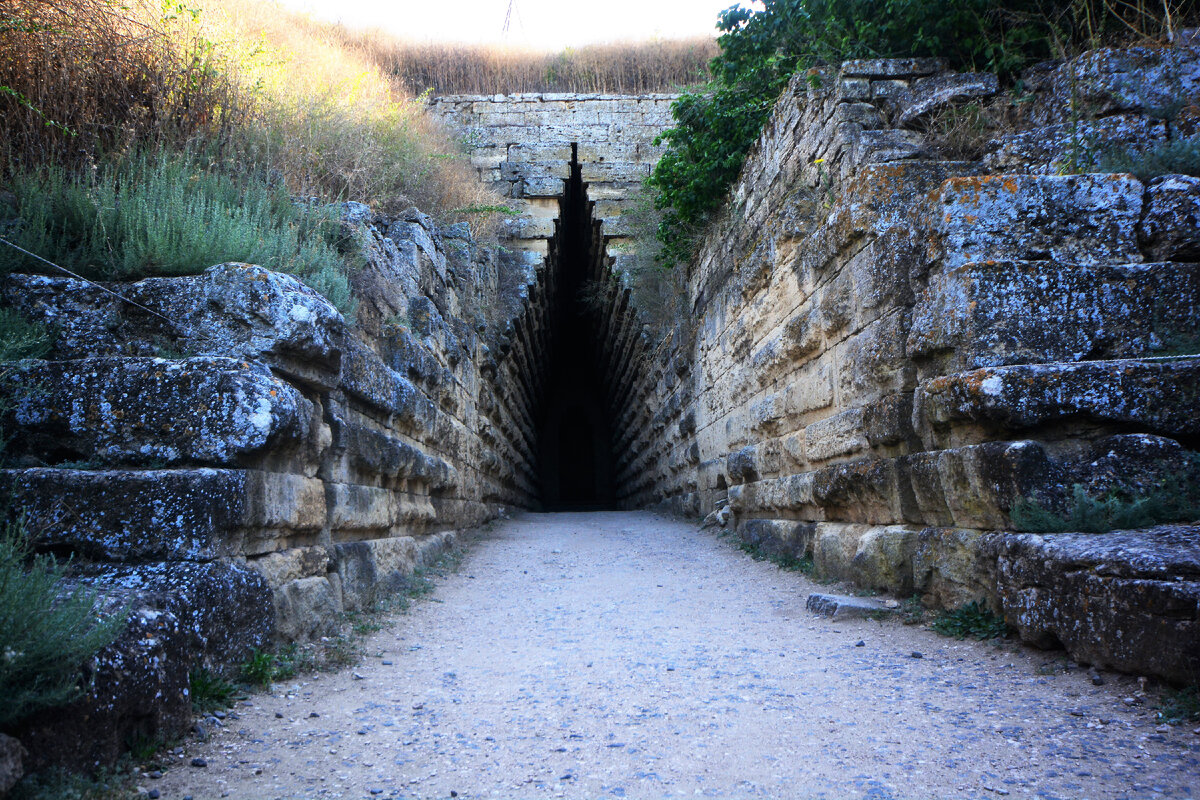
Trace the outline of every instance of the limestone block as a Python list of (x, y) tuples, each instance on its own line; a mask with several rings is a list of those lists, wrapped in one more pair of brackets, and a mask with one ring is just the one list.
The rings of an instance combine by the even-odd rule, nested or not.
[(24, 513), (28, 529), (49, 547), (67, 548), (85, 557), (108, 560), (210, 560), (218, 557), (267, 552), (279, 548), (279, 540), (292, 536), (315, 537), (325, 522), (324, 492), (320, 481), (299, 476), (236, 470), (199, 469), (128, 471), (91, 471), (37, 468), (0, 470), (0, 491), (11, 498), (11, 513)]
[(822, 360), (815, 363), (808, 364), (790, 380), (786, 390), (785, 406), (787, 415), (800, 415), (813, 411), (828, 408), (832, 405), (834, 400), (833, 369), (829, 360)]
[(818, 462), (859, 452), (868, 446), (863, 427), (863, 413), (861, 408), (854, 408), (811, 424), (805, 430), (805, 454), (808, 461)]
[(815, 524), (790, 520), (751, 519), (739, 522), (737, 529), (738, 535), (743, 541), (769, 556), (779, 558), (801, 558), (811, 553), (813, 540), (816, 529)]
[(314, 425), (312, 404), (290, 385), (273, 376), (265, 366), (227, 358), (202, 357), (181, 359), (99, 357), (62, 362), (25, 362), (13, 368), (1, 392), (9, 399), (19, 436), (14, 449), (60, 452), (78, 457), (94, 457), (106, 463), (198, 463), (230, 466), (265, 450), (286, 450), (304, 443)]
[(839, 349), (840, 372), (839, 376), (840, 398), (843, 403), (855, 402), (862, 403), (884, 392), (898, 392), (910, 389), (912, 381), (910, 363), (905, 351), (906, 318), (901, 311), (880, 318), (855, 335), (848, 338)]
[(990, 142), (983, 163), (989, 173), (1020, 173), (1054, 175), (1075, 171), (1080, 167), (1090, 168), (1088, 148), (1090, 142), (1103, 142), (1105, 147), (1128, 151), (1144, 149), (1166, 139), (1166, 126), (1160, 121), (1152, 120), (1140, 115), (1119, 115), (1095, 120), (1080, 120), (1040, 126), (1033, 129), (1003, 134)]
[(999, 549), (998, 588), (1006, 621), (1017, 628), (1024, 640), (1046, 647), (1060, 642), (1075, 659), (1101, 667), (1152, 675), (1182, 684), (1193, 681), (1200, 672), (1200, 528), (1194, 525), (1169, 525), (1138, 531), (1117, 531), (1105, 534), (1005, 535)]
[(326, 547), (315, 546), (294, 548), (267, 554), (249, 561), (247, 565), (262, 574), (270, 588), (274, 591), (290, 581), (308, 577), (323, 576), (328, 570), (330, 562), (329, 551)]
[[(192, 638), (175, 615), (140, 602), (136, 594), (113, 586), (110, 595), (101, 595), (101, 607), (115, 611), (123, 605), (129, 605), (128, 623), (115, 641), (91, 659), (85, 694), (67, 706), (38, 713), (13, 732), (24, 742), (29, 754), (24, 767), (29, 771), (58, 767), (85, 773), (112, 764), (128, 752), (129, 744), (136, 736), (156, 736), (168, 741), (182, 735), (192, 722), (193, 713), (189, 690), (188, 669), (195, 655), (191, 650)], [(132, 664), (145, 667), (132, 670)]]
[(850, 579), (853, 574), (852, 562), (857, 551), (859, 541), (870, 529), (869, 525), (834, 522), (823, 522), (816, 525), (813, 542), (813, 557), (815, 574), (824, 579)]
[(1014, 366), (982, 369), (931, 380), (917, 389), (916, 400), (922, 424), (936, 426), (959, 422), (990, 422), (1008, 429), (1029, 428), (1076, 417), (1098, 422), (1128, 424), (1174, 436), (1193, 436), (1200, 432), (1200, 423), (1194, 411), (1200, 407), (1200, 357), (1166, 361), (1092, 361), (1081, 363)]
[(340, 543), (335, 546), (337, 572), (341, 580), (343, 604), (346, 610), (365, 610), (388, 594), (392, 594), (403, 589), (418, 563), (418, 550), (415, 540), (411, 537), (396, 538)]
[(913, 406), (913, 395), (908, 393), (901, 393), (888, 395), (865, 404), (862, 409), (863, 423), (863, 432), (872, 447), (893, 445), (912, 440), (916, 437), (912, 422)]
[(996, 591), (996, 559), (995, 544), (1002, 535), (962, 528), (927, 528), (920, 532), (912, 555), (911, 564), (914, 589), (921, 594), (923, 605), (933, 608), (956, 609), (968, 603), (983, 600), (988, 607), (999, 610), (1000, 606)]
[(386, 531), (393, 527), (400, 519), (399, 499), (393, 490), (376, 487), (346, 484), (330, 484), (326, 486), (329, 509), (329, 525), (332, 530), (341, 532), (352, 531)]
[(438, 412), (436, 406), (408, 379), (386, 366), (378, 356), (359, 342), (348, 345), (343, 362), (340, 383), (346, 392), (363, 401), (394, 415), (409, 428), (424, 431), (432, 431)]
[(878, 59), (862, 59), (843, 62), (841, 66), (841, 75), (846, 78), (862, 77), (869, 78), (908, 78), (932, 75), (947, 70), (946, 60), (935, 58), (880, 58)]
[(281, 643), (304, 642), (336, 634), (339, 616), (344, 610), (341, 600), (341, 593), (330, 579), (322, 576), (295, 579), (284, 584), (273, 592), (276, 637)]
[(1067, 121), (1072, 108), (1085, 108), (1098, 117), (1115, 113), (1168, 108), (1183, 99), (1196, 97), (1200, 92), (1200, 55), (1195, 47), (1130, 47), (1126, 48), (1102, 48), (1089, 51), (1051, 70), (1029, 70), (1026, 87), (1035, 96), (1029, 112), (1033, 119), (1054, 122)]
[(367, 473), (394, 478), (421, 480), (436, 490), (457, 484), (459, 472), (444, 460), (432, 455), (385, 432), (348, 422), (343, 424), (338, 444), (344, 447), (350, 461)]
[(346, 321), (326, 299), (295, 278), (241, 262), (212, 266), (199, 276), (153, 278), (114, 287), (120, 294), (162, 316), (152, 316), (80, 280), (16, 275), (5, 278), (3, 293), (6, 301), (54, 330), (55, 355), (64, 359), (99, 355), (155, 355), (159, 346), (207, 355), (263, 361), (289, 374), (328, 385), (338, 373)]
[(1200, 302), (1200, 270), (1195, 265), (1152, 264), (1111, 267), (1085, 267), (1049, 262), (1017, 262), (970, 263), (933, 277), (918, 298), (907, 340), (907, 353), (918, 358), (953, 352), (951, 371), (993, 366), (1106, 358), (1127, 358), (1153, 354), (1164, 342), (1192, 337), (1198, 329), (1196, 309)]
[(814, 593), (809, 595), (806, 601), (806, 610), (818, 615), (837, 620), (874, 617), (888, 614), (892, 611), (879, 599), (822, 593)]
[(997, 75), (990, 73), (951, 73), (916, 80), (902, 93), (892, 98), (893, 108), (898, 112), (897, 123), (899, 127), (906, 127), (950, 106), (970, 100), (988, 97), (995, 95), (999, 88)]
[(858, 540), (857, 547), (850, 565), (850, 575), (855, 584), (861, 587), (885, 591), (902, 596), (910, 595), (914, 587), (913, 560), (921, 529), (902, 526), (871, 527)]
[(747, 447), (728, 455), (726, 465), (726, 472), (732, 482), (739, 483), (745, 483), (757, 480), (758, 474), (758, 465), (755, 448)]
[(934, 224), (946, 270), (971, 262), (1049, 259), (1079, 265), (1140, 263), (1142, 257), (1137, 240), (1144, 187), (1137, 179), (1127, 175), (1083, 175), (1061, 176), (1000, 175), (994, 176), (950, 178), (934, 196)]
[(1171, 175), (1155, 179), (1147, 189), (1148, 200), (1140, 231), (1142, 245), (1151, 259), (1162, 260), (1195, 261), (1200, 255), (1200, 178), (1181, 175)]
[(812, 472), (812, 502), (821, 508), (824, 518), (883, 525), (905, 522), (906, 485), (900, 463), (893, 459), (872, 459), (839, 464)]

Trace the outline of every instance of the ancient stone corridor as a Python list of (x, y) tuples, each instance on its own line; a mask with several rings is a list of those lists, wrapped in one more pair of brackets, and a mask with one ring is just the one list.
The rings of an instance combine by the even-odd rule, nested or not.
[(1085, 670), (1064, 671), (1064, 653), (1041, 653), (1013, 643), (960, 642), (891, 621), (828, 621), (803, 610), (811, 582), (748, 557), (723, 538), (650, 513), (528, 514), (496, 525), (472, 545), (462, 566), (424, 602), (366, 641), (364, 663), (336, 674), (304, 676), (237, 705), (207, 743), (191, 742), (161, 779), (144, 782), (164, 798), (535, 798), (771, 797), (776, 798), (1131, 798), (1196, 796), (1200, 759), (1191, 729), (1158, 727), (1134, 679), (1109, 673), (1104, 686), (1093, 686)]

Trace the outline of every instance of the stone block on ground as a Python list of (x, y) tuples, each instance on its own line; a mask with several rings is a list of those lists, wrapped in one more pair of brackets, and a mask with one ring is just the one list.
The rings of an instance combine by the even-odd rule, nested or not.
[(892, 611), (881, 601), (872, 598), (818, 593), (808, 595), (805, 608), (816, 615), (829, 617), (834, 620), (856, 618), (868, 618), (890, 613)]
[(1017, 628), (1023, 640), (1042, 646), (1064, 645), (1074, 658), (1101, 667), (1157, 676), (1181, 684), (1194, 684), (1200, 674), (1200, 527), (1193, 525), (1169, 525), (1134, 531), (1117, 531), (1101, 534), (1008, 534), (999, 545), (998, 590), (1006, 622)]

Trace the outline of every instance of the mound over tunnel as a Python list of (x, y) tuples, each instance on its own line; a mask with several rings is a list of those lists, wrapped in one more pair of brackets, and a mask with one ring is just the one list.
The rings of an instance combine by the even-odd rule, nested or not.
[(504, 337), (500, 356), (505, 363), (492, 386), (501, 401), (491, 415), (497, 428), (524, 432), (504, 460), (524, 476), (517, 503), (550, 510), (596, 510), (630, 504), (632, 422), (642, 420), (633, 388), (645, 339), (627, 293), (613, 277), (613, 267), (632, 246), (623, 214), (661, 154), (653, 139), (671, 124), (670, 105), (674, 95), (625, 96), (607, 95), (525, 94), (526, 95), (434, 97), (430, 108), (471, 143), (473, 163), (482, 182), (497, 190), (516, 213), (506, 225), (510, 245), (526, 267), (521, 307)]

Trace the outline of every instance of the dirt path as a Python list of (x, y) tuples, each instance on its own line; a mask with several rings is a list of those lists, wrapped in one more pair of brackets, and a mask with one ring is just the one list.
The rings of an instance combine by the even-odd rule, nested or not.
[[(647, 513), (524, 515), (484, 536), (432, 597), (366, 643), (366, 662), (352, 670), (289, 682), (238, 707), (210, 742), (189, 744), (173, 770), (145, 784), (166, 798), (541, 798), (767, 797), (772, 798), (1131, 798), (1200, 796), (1200, 737), (1187, 727), (1157, 730), (1152, 710), (1125, 702), (1138, 691), (1133, 679), (1112, 675), (1098, 688), (1080, 671), (1045, 675), (1047, 663), (1063, 663), (1063, 654), (948, 639), (891, 621), (831, 622), (803, 610), (813, 583), (751, 559), (709, 533)], [(208, 767), (188, 766), (199, 755)]]

